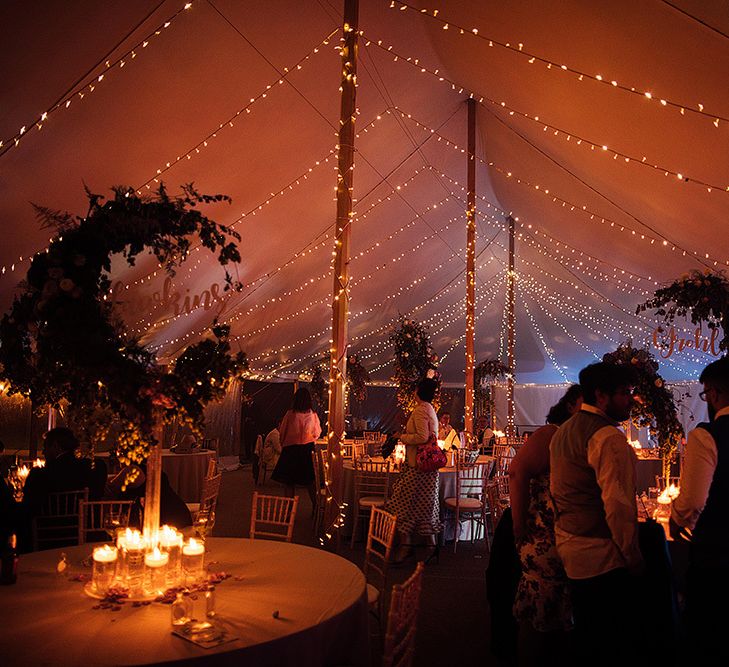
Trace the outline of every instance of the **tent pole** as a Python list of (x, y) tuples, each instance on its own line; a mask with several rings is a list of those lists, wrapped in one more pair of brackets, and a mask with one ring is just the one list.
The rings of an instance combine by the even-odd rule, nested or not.
[(510, 214), (507, 218), (509, 233), (508, 277), (507, 290), (507, 324), (508, 328), (507, 351), (507, 364), (511, 371), (507, 378), (507, 419), (506, 432), (508, 438), (516, 435), (515, 428), (514, 391), (515, 367), (514, 349), (515, 345), (515, 315), (514, 311), (515, 303), (514, 289), (516, 276), (515, 271), (515, 220)]
[(468, 138), (467, 178), (468, 189), (466, 214), (467, 228), (466, 271), (466, 328), (465, 391), (465, 421), (464, 428), (467, 434), (473, 435), (474, 373), (475, 295), (475, 217), (476, 213), (475, 194), (476, 183), (475, 174), (475, 144), (476, 108), (474, 99), (470, 98), (466, 101), (468, 112), (468, 126), (467, 130)]
[(343, 463), (341, 455), (341, 446), (345, 430), (345, 394), (349, 292), (349, 252), (353, 203), (353, 179), (355, 128), (358, 12), (358, 0), (344, 0), (343, 35), (340, 53), (342, 61), (340, 123), (338, 147), (338, 166), (336, 192), (337, 210), (333, 269), (332, 328), (330, 355), (328, 419), (328, 457), (332, 502), (328, 503), (325, 514), (325, 536), (329, 539), (334, 528), (338, 527), (343, 498)]

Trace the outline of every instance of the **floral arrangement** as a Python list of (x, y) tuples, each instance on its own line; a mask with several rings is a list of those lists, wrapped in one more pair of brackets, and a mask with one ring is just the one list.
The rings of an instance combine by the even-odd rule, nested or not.
[(717, 272), (707, 269), (703, 271), (695, 270), (684, 274), (670, 285), (656, 291), (653, 297), (637, 307), (637, 313), (650, 309), (657, 309), (655, 314), (664, 318), (665, 322), (673, 322), (676, 316), (683, 316), (689, 313), (693, 324), (706, 324), (711, 329), (723, 328), (724, 335), (719, 344), (720, 350), (729, 350), (729, 282), (723, 272)]
[(358, 402), (364, 401), (367, 396), (367, 388), (366, 384), (370, 379), (369, 373), (358, 359), (357, 354), (349, 354), (347, 361), (347, 381), (349, 392), (349, 398), (351, 402), (352, 398)]
[[(180, 197), (170, 197), (162, 185), (152, 198), (140, 198), (132, 188), (116, 187), (110, 201), (88, 191), (89, 209), (84, 218), (42, 207), (35, 207), (40, 220), (57, 230), (46, 251), (36, 254), (10, 311), (0, 320), (0, 378), (9, 382), (8, 394), (18, 393), (31, 398), (40, 408), (63, 406), (66, 418), (91, 448), (105, 438), (114, 427), (120, 463), (143, 463), (154, 440), (153, 429), (160, 419), (169, 424), (177, 417), (201, 437), (204, 404), (223, 396), (231, 378), (239, 376), (248, 365), (244, 353), (231, 354), (227, 326), (215, 325), (212, 330), (214, 337), (189, 346), (169, 369), (158, 365), (154, 354), (131, 336), (106, 297), (110, 286), (111, 255), (121, 254), (130, 266), (146, 248), (170, 274), (187, 258), (192, 236), (197, 236), (204, 247), (216, 253), (220, 265), (241, 261), (235, 241), (240, 238), (236, 232), (205, 217), (196, 206), (230, 200), (226, 195), (202, 195), (189, 186), (184, 187)], [(237, 287), (226, 270), (226, 290)]]
[(631, 420), (637, 427), (649, 427), (656, 435), (665, 468), (670, 465), (684, 436), (683, 428), (679, 420), (673, 394), (665, 385), (663, 378), (658, 373), (658, 363), (649, 350), (633, 348), (631, 341), (627, 341), (619, 345), (617, 351), (603, 355), (603, 361), (631, 367), (634, 371), (636, 380)]
[(311, 376), (310, 385), (310, 392), (317, 406), (322, 410), (326, 409), (327, 402), (328, 382), (324, 376), (327, 360), (323, 359), (313, 365), (309, 370), (309, 375)]
[(487, 412), (487, 407), (490, 415), (492, 411), (491, 400), (491, 389), (489, 385), (489, 380), (503, 379), (512, 374), (510, 367), (504, 364), (499, 359), (486, 359), (475, 366), (474, 371), (474, 395), (477, 413)]
[[(390, 333), (389, 340), (394, 346), (395, 373), (392, 379), (398, 384), (397, 400), (400, 407), (406, 415), (411, 412), (415, 404), (413, 395), (420, 380), (426, 377), (431, 377), (435, 379), (440, 389), (440, 375), (437, 370), (438, 356), (434, 352), (430, 344), (427, 327), (403, 316), (399, 317), (398, 323)], [(439, 404), (439, 389), (433, 402), (436, 411)]]

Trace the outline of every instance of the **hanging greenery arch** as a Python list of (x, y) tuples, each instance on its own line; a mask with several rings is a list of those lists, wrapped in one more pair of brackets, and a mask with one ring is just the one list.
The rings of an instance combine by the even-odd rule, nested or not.
[[(35, 255), (10, 311), (0, 321), (0, 377), (9, 383), (9, 394), (19, 393), (30, 398), (41, 409), (65, 405), (70, 422), (82, 428), (90, 446), (103, 441), (113, 424), (116, 431), (117, 451), (121, 463), (144, 462), (154, 441), (153, 430), (157, 419), (169, 424), (176, 418), (202, 436), (204, 404), (223, 396), (231, 378), (239, 376), (248, 365), (244, 353), (231, 354), (228, 326), (216, 325), (212, 328), (213, 337), (189, 346), (168, 369), (157, 364), (155, 354), (130, 335), (108, 299), (112, 255), (122, 255), (131, 266), (146, 248), (171, 276), (188, 255), (192, 238), (198, 237), (203, 247), (215, 253), (221, 266), (240, 261), (236, 232), (205, 217), (196, 206), (231, 201), (228, 196), (199, 194), (191, 185), (183, 187), (181, 196), (170, 197), (162, 184), (153, 197), (142, 197), (129, 187), (113, 187), (114, 197), (108, 200), (87, 190), (89, 209), (86, 217), (35, 206), (39, 220), (57, 231), (46, 250)], [(240, 287), (226, 270), (226, 290)]]
[(427, 326), (401, 315), (398, 322), (389, 335), (389, 341), (394, 345), (394, 354), (395, 372), (393, 379), (397, 384), (397, 403), (406, 415), (410, 413), (415, 405), (414, 393), (420, 380), (426, 377), (433, 377), (438, 382), (438, 390), (433, 403), (434, 409), (438, 409), (440, 402), (440, 389), (441, 379), (437, 369), (438, 358), (430, 344)]
[(663, 379), (658, 373), (659, 364), (649, 350), (635, 348), (630, 340), (619, 345), (616, 351), (603, 355), (603, 361), (631, 367), (635, 373), (636, 381), (631, 419), (637, 427), (649, 427), (656, 436), (664, 466), (664, 474), (674, 460), (680, 444), (684, 436), (683, 428), (679, 420), (673, 393), (667, 388)]
[(690, 315), (692, 323), (700, 325), (706, 323), (709, 329), (721, 328), (724, 334), (719, 344), (719, 348), (724, 351), (729, 350), (729, 282), (723, 272), (717, 272), (707, 269), (703, 271), (695, 270), (684, 274), (668, 286), (657, 290), (652, 298), (637, 307), (637, 313), (650, 309), (656, 309), (655, 314), (664, 318), (665, 322), (672, 323), (676, 316)]

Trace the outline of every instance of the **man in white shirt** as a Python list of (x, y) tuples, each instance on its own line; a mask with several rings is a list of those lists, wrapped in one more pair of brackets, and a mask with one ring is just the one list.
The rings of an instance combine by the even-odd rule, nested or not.
[(551, 493), (555, 507), (555, 529), (557, 548), (571, 584), (575, 622), (575, 638), (581, 664), (616, 664), (635, 658), (635, 641), (631, 608), (636, 586), (633, 575), (642, 573), (643, 561), (638, 545), (637, 512), (635, 496), (635, 454), (617, 424), (629, 418), (633, 400), (632, 393), (634, 374), (630, 368), (602, 362), (585, 367), (578, 375), (584, 398), (581, 409), (559, 428), (550, 444)]
[(706, 402), (710, 422), (700, 424), (689, 434), (683, 465), (679, 496), (672, 502), (671, 531), (675, 539), (689, 539), (691, 543), (687, 584), (687, 598), (686, 617), (691, 643), (707, 662), (702, 664), (729, 664), (729, 642), (725, 639), (727, 614), (718, 610), (716, 602), (720, 600), (724, 603), (729, 592), (729, 359), (725, 356), (706, 367), (699, 378), (704, 387), (701, 396)]

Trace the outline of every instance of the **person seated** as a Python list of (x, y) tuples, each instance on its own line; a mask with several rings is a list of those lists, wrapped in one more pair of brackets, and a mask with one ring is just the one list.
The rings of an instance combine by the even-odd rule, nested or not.
[[(136, 500), (141, 507), (146, 494), (146, 463), (141, 466), (132, 465), (125, 468), (109, 481), (107, 485), (107, 500)], [(180, 529), (192, 525), (192, 516), (186, 504), (172, 488), (166, 473), (162, 470), (160, 489), (160, 524), (166, 524)], [(139, 513), (137, 507), (136, 516), (130, 519), (130, 524), (139, 524)], [(124, 486), (129, 473), (136, 472), (136, 476)]]
[(458, 449), (460, 442), (458, 434), (452, 426), (450, 422), (450, 414), (447, 412), (443, 412), (440, 417), (438, 428), (438, 440), (443, 442), (443, 450)]
[(108, 469), (103, 461), (80, 458), (77, 454), (79, 442), (71, 430), (64, 427), (57, 427), (45, 433), (43, 443), (43, 452), (46, 462), (45, 466), (31, 468), (24, 486), (23, 506), (33, 515), (38, 512), (49, 494), (88, 488), (90, 500), (99, 500), (103, 495)]

